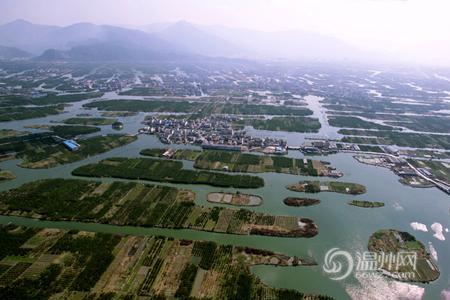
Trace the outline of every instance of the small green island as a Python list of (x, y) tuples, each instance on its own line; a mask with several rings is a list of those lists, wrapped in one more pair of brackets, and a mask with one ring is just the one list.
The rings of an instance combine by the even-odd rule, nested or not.
[(283, 203), (288, 206), (298, 207), (307, 206), (311, 206), (316, 205), (320, 203), (320, 201), (319, 199), (307, 198), (300, 198), (292, 197), (288, 197), (283, 200)]
[(179, 161), (155, 159), (149, 158), (109, 158), (96, 163), (82, 166), (72, 171), (72, 175), (90, 177), (108, 177), (128, 179), (137, 179), (161, 182), (165, 182), (189, 184), (204, 184), (221, 187), (246, 188), (258, 188), (264, 186), (264, 181), (261, 177), (246, 175), (233, 175), (214, 172), (183, 169), (183, 163)]
[(113, 129), (118, 130), (124, 129), (123, 128), (124, 126), (123, 122), (117, 121), (116, 121), (111, 124)]
[(332, 192), (352, 195), (365, 194), (366, 190), (365, 186), (355, 183), (344, 182), (332, 181), (300, 181), (300, 182), (286, 186), (287, 189), (298, 192), (314, 193), (325, 192)]
[[(47, 179), (24, 184), (20, 187), (0, 193), (0, 214), (5, 215), (27, 217), (45, 220), (89, 222), (100, 223), (123, 226), (134, 226), (184, 229), (243, 235), (258, 235), (297, 238), (301, 237), (308, 238), (318, 234), (318, 228), (313, 220), (294, 216), (276, 216), (243, 209), (232, 209), (221, 207), (209, 207), (199, 206), (194, 203), (195, 193), (189, 190), (165, 186), (143, 184), (132, 182), (103, 182), (73, 179)], [(58, 199), (58, 201), (48, 201), (48, 199)]]
[(261, 205), (263, 200), (260, 196), (240, 193), (240, 192), (233, 193), (216, 192), (207, 194), (207, 201), (212, 203), (225, 204), (239, 206), (257, 206)]
[(386, 203), (374, 201), (352, 200), (353, 201), (351, 201), (349, 201), (348, 204), (353, 206), (365, 208), (375, 208), (384, 207)]
[(0, 227), (0, 239), (5, 246), (0, 251), (0, 299), (91, 299), (95, 300), (118, 299), (208, 299), (258, 299), (262, 295), (270, 295), (270, 299), (277, 300), (291, 299), (302, 300), (326, 300), (332, 298), (325, 296), (304, 294), (295, 290), (280, 289), (269, 287), (251, 272), (250, 267), (258, 265), (268, 265), (291, 268), (312, 266), (316, 264), (311, 257), (302, 258), (262, 249), (219, 244), (209, 241), (196, 241), (159, 236), (122, 235), (84, 231), (47, 228), (40, 229), (8, 225)]
[[(380, 266), (383, 271), (383, 274), (400, 281), (427, 283), (434, 281), (439, 277), (440, 273), (437, 265), (435, 264), (426, 250), (424, 245), (409, 233), (391, 229), (386, 230), (380, 230), (374, 233), (370, 238), (368, 244), (369, 251), (380, 253), (392, 253), (395, 255), (408, 255), (413, 254), (416, 258), (416, 263), (402, 263), (399, 267), (394, 263), (390, 264), (386, 261)], [(403, 262), (407, 262), (410, 260), (406, 260)]]

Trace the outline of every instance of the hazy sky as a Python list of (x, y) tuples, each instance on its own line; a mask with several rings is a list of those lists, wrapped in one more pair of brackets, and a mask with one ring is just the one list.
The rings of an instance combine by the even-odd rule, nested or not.
[(169, 22), (183, 20), (206, 25), (223, 25), (231, 27), (255, 29), (266, 31), (289, 30), (305, 30), (318, 32), (335, 36), (366, 50), (384, 51), (422, 62), (434, 63), (445, 62), (450, 65), (450, 0), (9, 0), (8, 0), (0, 0), (0, 23), (4, 23), (20, 18), (36, 23), (66, 25), (78, 22), (91, 22), (99, 24), (131, 25), (138, 26), (159, 22)]

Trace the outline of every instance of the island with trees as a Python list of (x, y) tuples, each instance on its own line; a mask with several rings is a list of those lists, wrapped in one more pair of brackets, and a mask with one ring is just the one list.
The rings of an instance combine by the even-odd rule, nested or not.
[(143, 156), (164, 157), (174, 159), (194, 161), (194, 168), (201, 169), (234, 172), (256, 173), (273, 172), (297, 175), (314, 176), (326, 176), (337, 177), (341, 175), (326, 163), (318, 160), (304, 159), (300, 159), (283, 156), (267, 155), (260, 155), (247, 153), (223, 151), (201, 151), (185, 149), (178, 149), (176, 150), (155, 148), (157, 149), (144, 149), (139, 153)]
[(298, 192), (312, 193), (327, 192), (332, 192), (353, 195), (365, 194), (366, 190), (365, 186), (360, 184), (347, 182), (333, 181), (300, 181), (300, 182), (286, 186), (287, 189)]
[(348, 202), (348, 204), (353, 206), (365, 208), (377, 208), (385, 206), (385, 203), (376, 201), (372, 201), (356, 200), (352, 200)]
[(311, 206), (316, 205), (320, 203), (320, 199), (306, 198), (288, 197), (283, 200), (283, 203), (288, 206), (298, 207), (307, 206)]
[(108, 177), (128, 179), (137, 179), (161, 182), (165, 182), (189, 184), (204, 184), (221, 187), (248, 188), (258, 188), (264, 186), (264, 180), (258, 176), (240, 175), (233, 175), (214, 172), (183, 169), (183, 163), (179, 161), (166, 160), (146, 158), (109, 158), (96, 163), (90, 164), (79, 167), (72, 171), (72, 175), (90, 177)]
[(380, 230), (374, 233), (370, 238), (368, 244), (369, 251), (387, 254), (391, 253), (398, 256), (403, 255), (410, 255), (411, 260), (404, 257), (396, 258), (401, 260), (401, 264), (393, 263), (388, 260), (382, 262), (381, 267), (384, 275), (388, 276), (400, 281), (428, 283), (437, 279), (440, 274), (438, 267), (426, 250), (424, 245), (413, 236), (407, 232), (398, 231), (398, 230), (389, 229), (387, 230)]
[[(220, 207), (206, 207), (195, 205), (194, 201), (195, 195), (192, 191), (165, 186), (141, 184), (133, 182), (103, 182), (72, 179), (46, 179), (25, 184), (18, 188), (0, 193), (0, 214), (28, 217), (47, 220), (91, 222), (133, 226), (170, 228), (185, 228), (197, 230), (244, 235), (260, 235), (284, 237), (312, 237), (318, 234), (318, 226), (310, 219), (293, 216), (275, 216), (243, 209), (231, 209)], [(49, 201), (49, 199), (58, 199), (58, 201)]]

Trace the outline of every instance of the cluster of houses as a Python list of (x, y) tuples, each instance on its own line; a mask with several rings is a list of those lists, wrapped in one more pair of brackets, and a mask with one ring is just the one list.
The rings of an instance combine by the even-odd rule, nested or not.
[(161, 142), (168, 144), (194, 144), (201, 145), (206, 149), (241, 151), (256, 148), (261, 148), (270, 153), (285, 154), (287, 147), (286, 141), (278, 139), (252, 137), (246, 134), (245, 130), (238, 130), (234, 129), (232, 123), (239, 118), (235, 116), (210, 116), (202, 118), (196, 118), (192, 119), (175, 117), (161, 118), (157, 116), (152, 116), (144, 122), (145, 126), (140, 133), (156, 134)]

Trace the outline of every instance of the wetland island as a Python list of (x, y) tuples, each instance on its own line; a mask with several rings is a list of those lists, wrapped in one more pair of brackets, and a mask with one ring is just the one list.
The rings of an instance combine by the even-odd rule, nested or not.
[[(258, 51), (288, 51), (302, 43), (303, 38), (288, 32), (252, 33), (230, 40), (239, 30), (226, 30), (181, 22), (156, 24), (137, 29), (82, 22), (68, 26), (45, 26), (18, 19), (0, 27), (0, 300), (207, 300), (329, 300), (404, 299), (423, 300), (450, 299), (449, 217), (450, 171), (450, 70), (445, 68), (394, 66), (346, 62), (337, 64), (328, 59), (290, 61), (277, 55), (260, 62), (251, 58), (261, 57), (246, 47), (258, 45)], [(383, 258), (408, 253), (412, 263), (394, 267), (387, 259), (371, 274), (360, 274), (355, 268), (374, 263), (357, 261), (366, 250)], [(354, 52), (323, 35), (294, 50), (296, 55), (324, 53), (313, 47), (317, 39), (336, 55), (342, 51), (353, 57)], [(62, 11), (54, 0), (51, 12), (64, 16), (67, 10), (96, 12), (97, 0), (85, 7), (77, 1), (66, 0)], [(21, 9), (12, 9), (19, 1), (11, 1), (2, 16), (11, 21)], [(26, 2), (30, 14), (47, 14), (35, 1)], [(343, 280), (337, 280), (347, 266), (341, 257), (354, 262), (354, 268)], [(136, 11), (129, 0), (129, 10), (120, 10), (124, 19), (129, 11), (145, 14), (146, 3)], [(117, 1), (111, 0), (104, 20), (113, 17)], [(155, 0), (154, 16), (166, 1)], [(338, 249), (344, 256), (328, 256), (329, 251)], [(343, 17), (338, 6), (333, 17)], [(403, 0), (399, 7), (412, 5)], [(247, 50), (243, 57), (234, 54)]]

